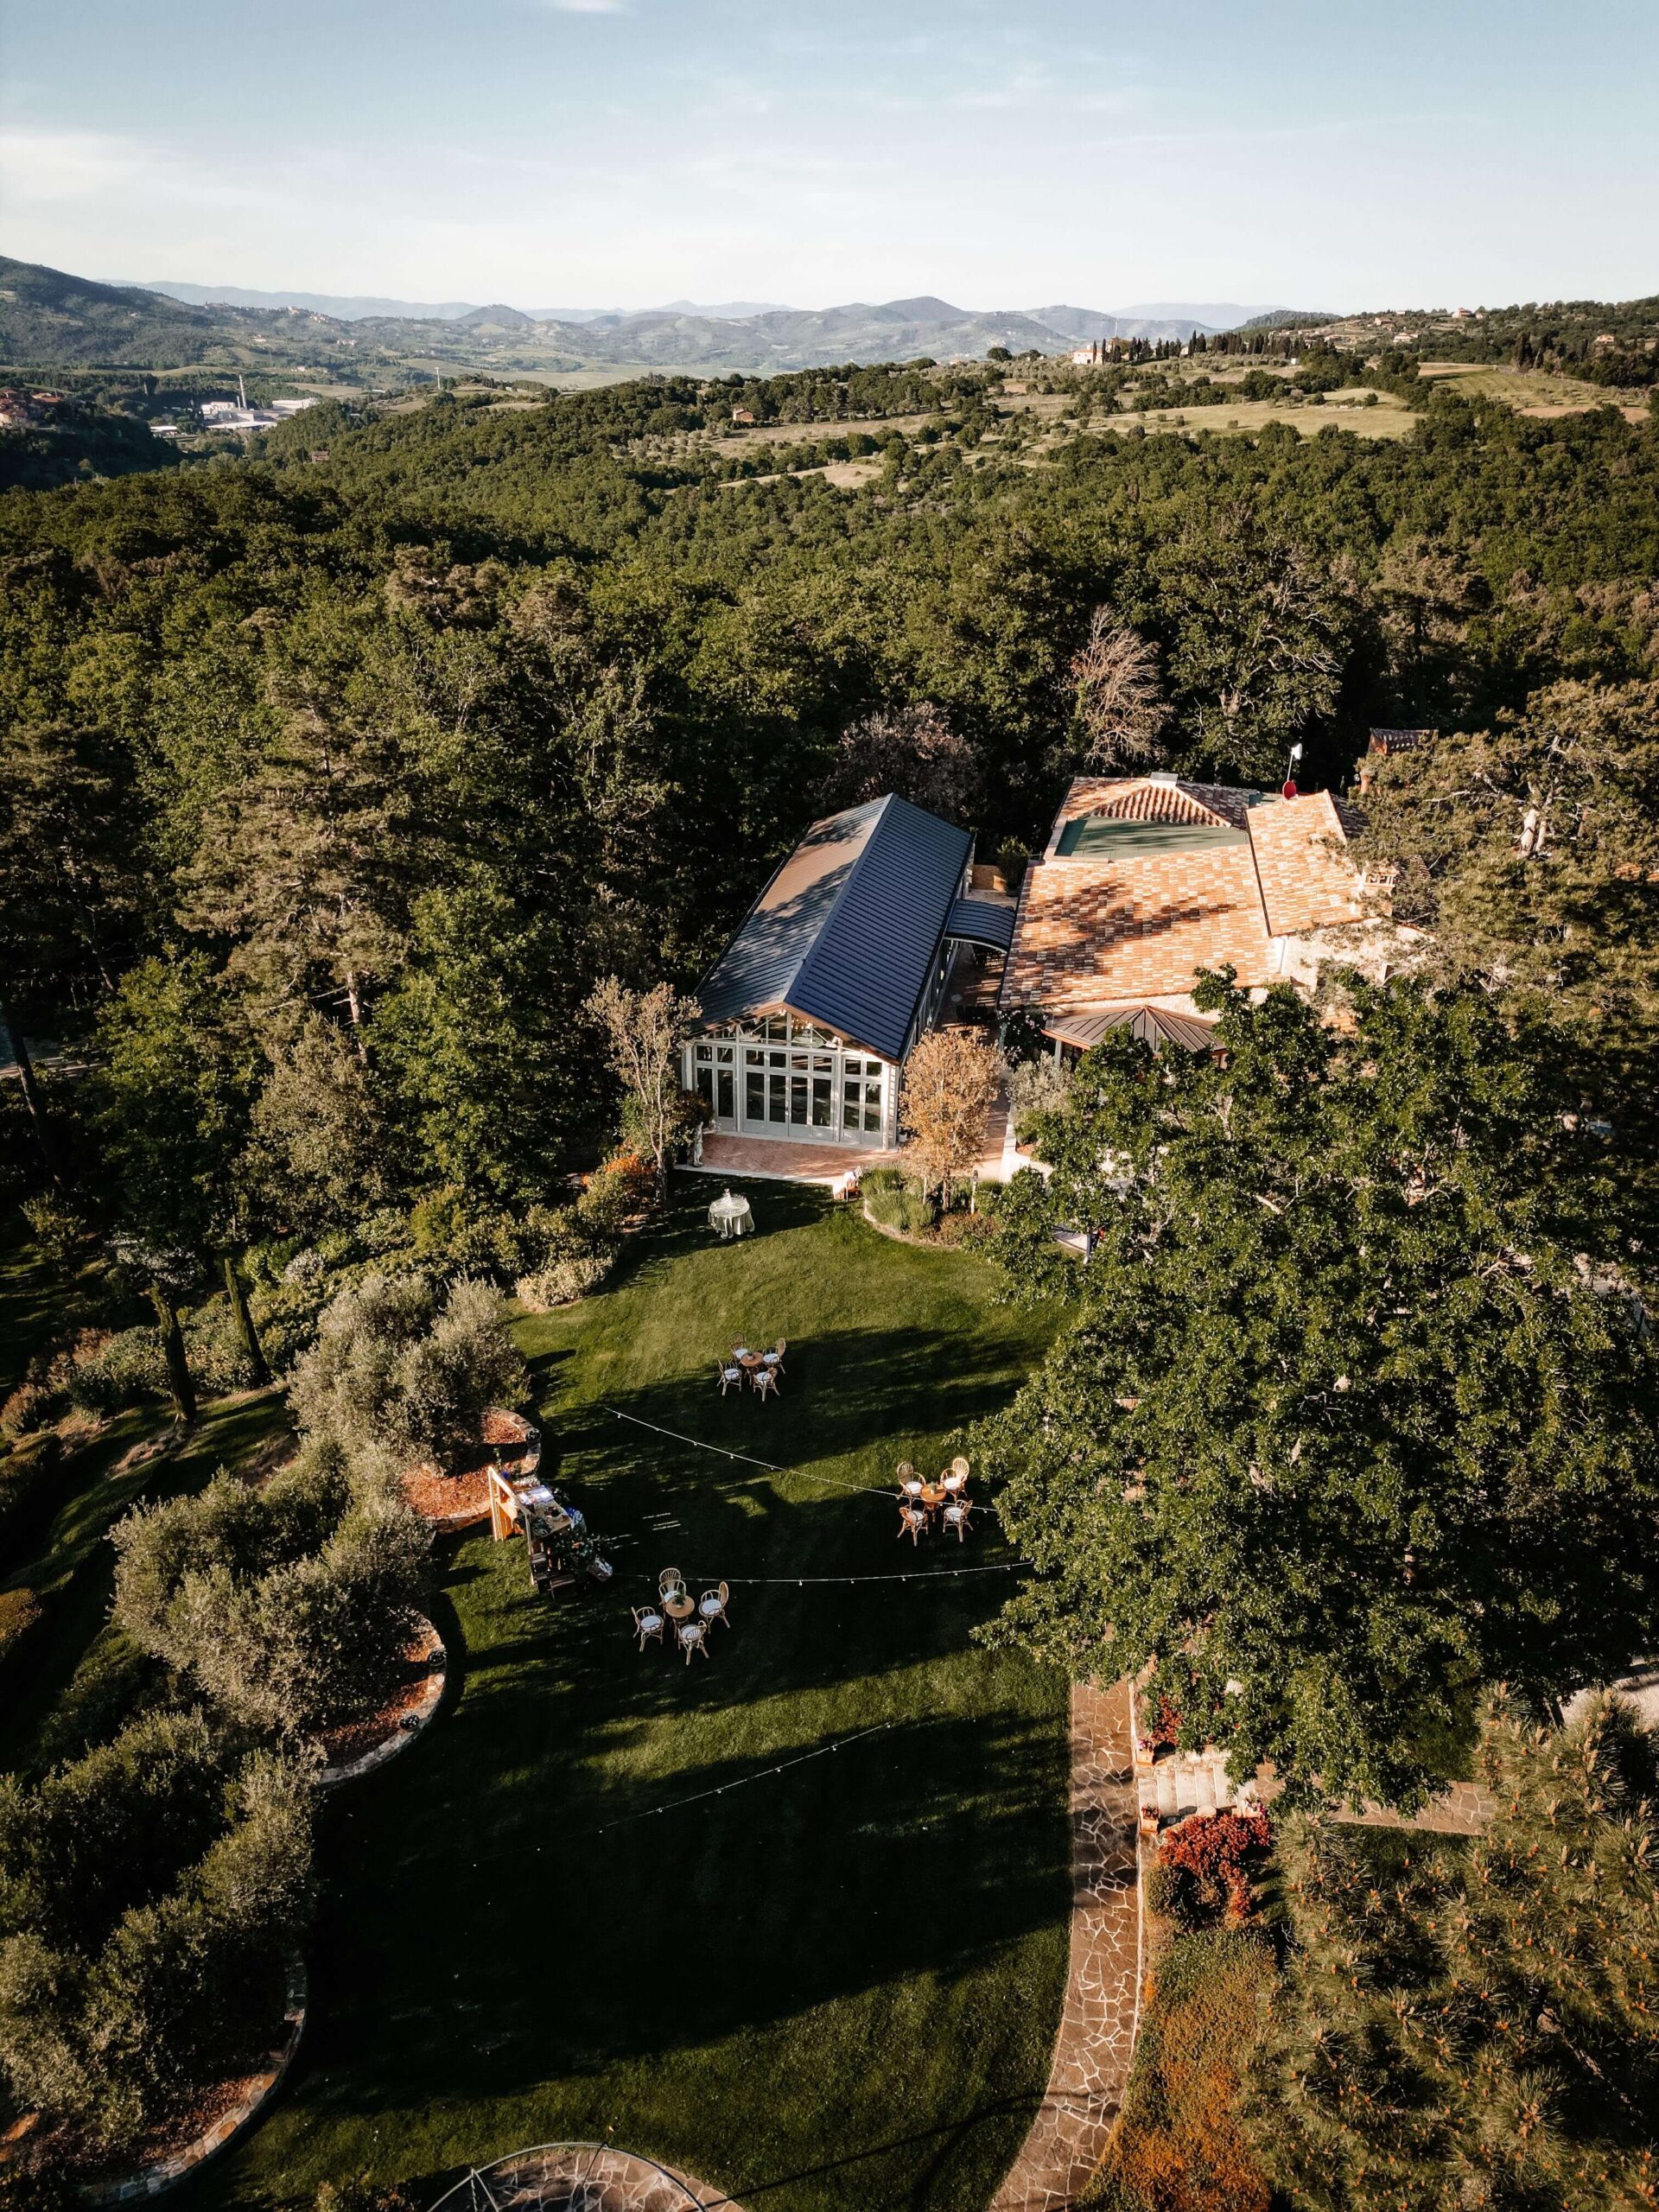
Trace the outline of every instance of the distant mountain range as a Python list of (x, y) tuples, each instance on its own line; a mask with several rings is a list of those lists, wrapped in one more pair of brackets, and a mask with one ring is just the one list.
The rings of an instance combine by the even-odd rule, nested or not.
[[(142, 289), (191, 305), (220, 304), (270, 310), (298, 308), (344, 321), (386, 318), (423, 321), (457, 321), (479, 311), (480, 303), (470, 302), (421, 302), (370, 296), (336, 296), (299, 291), (267, 291), (231, 285), (213, 285), (168, 280), (108, 280), (121, 289)], [(660, 312), (693, 315), (715, 320), (739, 319), (777, 308), (780, 302), (738, 302), (709, 304), (683, 299), (668, 302)], [(607, 308), (545, 308), (523, 310), (531, 321), (582, 324), (628, 310)]]
[(117, 286), (0, 257), (0, 359), (19, 366), (261, 369), (376, 376), (416, 365), (544, 374), (603, 367), (766, 373), (855, 362), (982, 357), (990, 346), (1052, 354), (1078, 342), (1116, 337), (1170, 339), (1236, 325), (1252, 312), (1242, 308), (1106, 312), (1058, 304), (1029, 310), (968, 310), (931, 296), (809, 311), (737, 302), (714, 308), (681, 302), (655, 311), (575, 310), (535, 315), (505, 304), (418, 303), (365, 299), (331, 302), (353, 313), (327, 312), (321, 295), (206, 296), (235, 288)]

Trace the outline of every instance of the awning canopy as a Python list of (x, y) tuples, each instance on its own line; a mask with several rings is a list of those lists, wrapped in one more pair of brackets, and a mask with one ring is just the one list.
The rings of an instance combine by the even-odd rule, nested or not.
[(1212, 1051), (1215, 1042), (1213, 1027), (1200, 1019), (1142, 1004), (1103, 1005), (1044, 1017), (1043, 1033), (1057, 1041), (1086, 1050), (1099, 1043), (1110, 1030), (1127, 1027), (1135, 1036), (1156, 1049), (1168, 1044), (1190, 1052)]
[(1016, 909), (1014, 901), (1002, 902), (971, 897), (957, 898), (949, 912), (944, 932), (947, 938), (1006, 952), (1011, 944)]

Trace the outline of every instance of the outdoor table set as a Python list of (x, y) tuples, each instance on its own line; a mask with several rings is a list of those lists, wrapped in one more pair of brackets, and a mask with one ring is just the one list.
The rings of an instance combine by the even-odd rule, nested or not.
[(752, 1210), (747, 1198), (733, 1193), (728, 1186), (709, 1208), (708, 1217), (710, 1226), (715, 1229), (722, 1241), (753, 1233), (754, 1229)]
[(734, 1345), (728, 1360), (721, 1363), (718, 1377), (722, 1397), (733, 1388), (741, 1389), (746, 1383), (764, 1399), (777, 1393), (784, 1368), (787, 1341), (780, 1337), (771, 1350), (755, 1353), (744, 1344)]
[(675, 1644), (683, 1651), (687, 1666), (696, 1651), (709, 1656), (708, 1636), (717, 1621), (729, 1627), (728, 1585), (723, 1581), (693, 1598), (679, 1568), (668, 1567), (659, 1574), (658, 1604), (632, 1608), (640, 1651), (653, 1637), (665, 1649), (667, 1630), (672, 1629)]
[(973, 1509), (967, 1490), (970, 1470), (967, 1458), (959, 1456), (931, 1483), (921, 1478), (910, 1462), (901, 1462), (897, 1471), (899, 1483), (898, 1499), (900, 1518), (898, 1537), (910, 1536), (913, 1546), (937, 1525), (953, 1531), (963, 1541), (970, 1523)]

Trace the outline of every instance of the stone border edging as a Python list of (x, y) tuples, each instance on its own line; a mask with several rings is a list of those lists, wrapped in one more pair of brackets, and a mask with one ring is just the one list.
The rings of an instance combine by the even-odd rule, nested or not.
[(299, 2048), (307, 2018), (308, 1982), (303, 1960), (296, 1956), (289, 1970), (284, 2018), (289, 2031), (283, 2050), (233, 2108), (191, 2144), (119, 2182), (83, 2187), (83, 2200), (91, 2206), (111, 2206), (152, 2200), (175, 2186), (236, 2141), (280, 2088)]
[(438, 2199), (431, 2212), (464, 2204), (474, 2212), (473, 2181), (503, 2183), (512, 2190), (512, 2202), (529, 2212), (532, 2206), (546, 2212), (550, 2204), (600, 2207), (626, 2203), (645, 2212), (743, 2212), (734, 2197), (647, 2155), (627, 2152), (608, 2144), (584, 2142), (545, 2145), (510, 2153), (470, 2171)]
[(436, 1659), (432, 1664), (419, 1703), (401, 1717), (388, 1736), (363, 1753), (340, 1765), (325, 1767), (315, 1781), (318, 1790), (327, 1791), (372, 1771), (389, 1762), (415, 1740), (435, 1714), (447, 1685), (448, 1652), (435, 1626), (423, 1614), (417, 1617), (429, 1635), (428, 1652), (435, 1647)]

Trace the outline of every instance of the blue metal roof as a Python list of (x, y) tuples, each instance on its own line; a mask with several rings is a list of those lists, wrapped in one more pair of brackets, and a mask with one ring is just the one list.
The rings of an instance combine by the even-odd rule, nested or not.
[(1007, 951), (1011, 944), (1016, 908), (1012, 901), (1005, 903), (963, 896), (954, 901), (947, 922), (945, 935), (952, 938)]
[(783, 1006), (894, 1061), (903, 1056), (918, 1004), (927, 987), (972, 848), (969, 833), (893, 794), (816, 823), (771, 880), (697, 994), (705, 1020), (714, 1024)]

